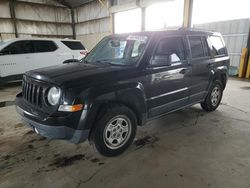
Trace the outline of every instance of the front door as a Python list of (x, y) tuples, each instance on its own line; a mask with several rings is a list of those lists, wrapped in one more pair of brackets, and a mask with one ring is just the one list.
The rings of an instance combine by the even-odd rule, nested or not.
[(1, 76), (4, 77), (13, 75), (17, 75), (25, 73), (25, 72), (30, 70), (34, 67), (33, 63), (34, 63), (32, 59), (34, 55), (33, 51), (33, 47), (30, 41), (24, 41), (26, 40), (22, 41), (18, 41), (11, 44), (5, 48), (1, 51), (0, 61), (1, 71)]
[(191, 80), (191, 67), (187, 60), (187, 54), (185, 48), (184, 38), (181, 36), (175, 36), (173, 37), (169, 37), (161, 38), (157, 43), (157, 45), (150, 61), (150, 64), (147, 69), (148, 73), (149, 81), (145, 88), (146, 92), (147, 102), (149, 117), (157, 116), (177, 109), (187, 105), (188, 101), (189, 93), (189, 88)]

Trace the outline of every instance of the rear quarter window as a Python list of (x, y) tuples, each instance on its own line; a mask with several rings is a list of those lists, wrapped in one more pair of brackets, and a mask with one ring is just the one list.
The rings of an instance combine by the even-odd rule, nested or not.
[(82, 44), (81, 42), (77, 41), (61, 41), (62, 43), (72, 50), (85, 50), (85, 48)]
[(212, 52), (213, 56), (219, 56), (224, 55), (226, 54), (226, 50), (222, 40), (220, 36), (209, 36), (209, 40), (211, 43), (212, 48)]

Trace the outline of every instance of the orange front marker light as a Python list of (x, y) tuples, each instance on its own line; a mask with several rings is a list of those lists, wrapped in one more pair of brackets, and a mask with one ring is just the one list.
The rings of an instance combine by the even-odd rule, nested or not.
[(83, 106), (82, 104), (76, 104), (78, 105), (73, 105), (72, 108), (72, 112), (78, 111), (82, 110)]
[(75, 105), (60, 105), (58, 109), (58, 111), (69, 112), (74, 112), (79, 111), (83, 109), (83, 104), (77, 104)]

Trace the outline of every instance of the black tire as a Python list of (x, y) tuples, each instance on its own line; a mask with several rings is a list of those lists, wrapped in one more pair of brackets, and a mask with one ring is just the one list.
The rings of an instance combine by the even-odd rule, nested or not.
[(5, 84), (4, 81), (1, 80), (1, 77), (0, 79), (0, 89), (4, 89), (3, 88)]
[[(93, 134), (93, 140), (96, 148), (102, 155), (110, 157), (112, 156), (116, 156), (124, 152), (130, 146), (134, 139), (136, 134), (137, 126), (137, 120), (135, 115), (132, 110), (125, 106), (121, 105), (113, 105), (111, 106), (106, 108), (106, 110), (102, 110), (97, 120)], [(117, 133), (118, 135), (119, 133), (120, 138), (127, 137), (125, 138), (123, 143), (117, 146), (117, 148), (110, 148), (114, 145), (108, 143), (108, 135), (112, 140), (112, 136)], [(121, 125), (126, 123), (128, 123), (128, 133), (124, 132), (121, 132), (121, 129), (126, 126)], [(113, 132), (113, 131), (115, 127), (120, 127), (119, 132), (117, 128), (117, 132)], [(112, 130), (108, 129), (111, 124)], [(117, 139), (117, 143), (114, 142), (114, 144), (118, 144), (118, 137)], [(118, 121), (123, 123), (119, 124), (118, 125)], [(124, 122), (120, 120), (124, 118)], [(114, 121), (118, 118), (117, 122)]]
[[(205, 101), (201, 103), (201, 107), (206, 111), (213, 111), (217, 109), (217, 108), (220, 104), (223, 94), (223, 86), (221, 81), (217, 80), (215, 80), (212, 84), (210, 88), (206, 97)], [(217, 90), (215, 91), (219, 92), (219, 96), (217, 98), (216, 96), (217, 100), (215, 103), (212, 96), (214, 90)]]

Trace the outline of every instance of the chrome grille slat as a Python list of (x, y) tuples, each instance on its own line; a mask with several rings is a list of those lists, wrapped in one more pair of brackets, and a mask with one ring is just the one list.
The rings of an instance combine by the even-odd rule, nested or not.
[(32, 94), (32, 85), (33, 84), (29, 83), (29, 88), (28, 101), (31, 102)]
[(36, 85), (32, 85), (32, 88), (31, 93), (32, 93), (31, 97), (31, 101), (34, 105), (35, 103), (35, 91)]
[(39, 85), (26, 80), (23, 80), (23, 88), (22, 86), (23, 92), (23, 98), (28, 102), (38, 107), (41, 107), (42, 105), (42, 99), (43, 87), (42, 87)]
[(36, 103), (34, 104), (39, 105), (39, 92), (40, 88), (41, 87), (37, 86), (36, 95)]
[(25, 95), (26, 99), (25, 97), (26, 100), (28, 96), (28, 83), (26, 83), (26, 85)]

